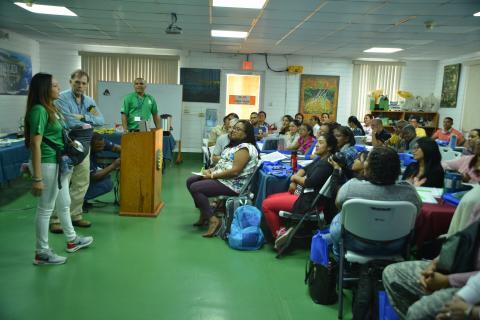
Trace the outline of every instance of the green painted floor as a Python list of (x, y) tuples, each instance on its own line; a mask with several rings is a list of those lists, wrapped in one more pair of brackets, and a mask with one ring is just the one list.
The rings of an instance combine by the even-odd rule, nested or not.
[[(201, 232), (190, 225), (199, 217), (185, 186), (185, 181), (191, 171), (198, 171), (201, 164), (201, 158), (192, 155), (182, 164), (168, 167), (163, 180), (163, 196), (165, 207), (157, 218), (120, 217), (116, 213), (118, 208), (113, 205), (113, 193), (100, 198), (106, 205), (95, 208), (85, 216), (94, 223), (91, 228), (76, 231), (95, 237), (92, 247), (72, 254), (64, 252), (65, 244), (63, 235), (50, 235), (50, 244), (55, 251), (68, 256), (68, 263), (60, 266), (34, 266), (32, 262), (34, 251), (34, 198), (29, 194), (27, 181), (19, 180), (0, 190), (0, 319), (202, 319), (209, 320), (226, 319), (230, 320), (261, 319), (336, 319), (337, 306), (320, 306), (312, 302), (303, 281), (307, 250), (297, 250), (280, 260), (276, 259), (271, 245), (266, 245), (261, 251), (243, 252), (232, 250), (220, 239), (205, 239), (200, 236)], [(350, 299), (346, 299), (346, 305), (349, 310)]]

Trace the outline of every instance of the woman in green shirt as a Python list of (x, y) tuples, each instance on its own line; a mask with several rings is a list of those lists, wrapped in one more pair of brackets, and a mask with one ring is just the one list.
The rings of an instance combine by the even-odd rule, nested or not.
[(59, 189), (57, 180), (59, 167), (56, 157), (56, 151), (45, 143), (46, 138), (60, 148), (64, 148), (62, 133), (62, 125), (60, 121), (60, 114), (52, 102), (58, 98), (60, 89), (58, 83), (50, 74), (38, 73), (31, 80), (27, 101), (25, 120), (25, 142), (31, 153), (32, 193), (39, 198), (36, 211), (36, 254), (33, 262), (35, 265), (62, 264), (66, 262), (66, 258), (55, 254), (48, 245), (48, 236), (49, 220), (55, 206), (67, 240), (66, 252), (74, 252), (81, 248), (89, 246), (93, 241), (93, 237), (84, 237), (78, 236), (73, 228), (70, 216), (70, 198), (68, 186), (71, 172), (62, 174), (61, 183), (64, 187)]

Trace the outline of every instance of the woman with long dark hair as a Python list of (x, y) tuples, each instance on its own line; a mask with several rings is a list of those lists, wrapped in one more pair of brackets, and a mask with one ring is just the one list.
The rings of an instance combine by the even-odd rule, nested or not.
[(365, 136), (365, 132), (362, 125), (361, 124), (357, 118), (358, 117), (352, 116), (351, 115), (348, 119), (348, 125), (351, 129), (355, 137), (356, 136)]
[[(336, 138), (332, 135), (324, 135), (320, 134), (315, 149), (315, 155), (319, 157), (313, 162), (304, 168), (300, 170), (290, 178), (291, 182), (288, 192), (279, 193), (268, 196), (262, 203), (262, 209), (267, 225), (271, 232), (275, 240), (275, 248), (280, 249), (293, 228), (286, 229), (281, 220), (278, 214), (281, 210), (288, 211), (293, 211), (296, 213), (305, 213), (311, 206), (314, 199), (317, 195), (319, 191), (332, 173), (333, 169), (327, 160), (336, 150)], [(333, 217), (326, 217), (327, 221), (331, 220)], [(301, 191), (298, 190), (300, 185)]]
[(282, 126), (279, 133), (280, 135), (284, 135), (289, 131), (289, 127), (290, 123), (295, 119), (289, 115), (284, 115), (282, 118)]
[(25, 117), (25, 143), (31, 153), (32, 193), (39, 198), (36, 211), (36, 251), (33, 263), (37, 265), (62, 264), (66, 262), (66, 258), (55, 254), (48, 245), (48, 233), (50, 217), (55, 206), (67, 241), (67, 252), (73, 252), (90, 245), (93, 241), (93, 237), (81, 237), (76, 234), (71, 222), (70, 211), (69, 179), (72, 171), (61, 174), (61, 183), (64, 187), (59, 190), (57, 178), (60, 164), (57, 163), (56, 151), (46, 143), (47, 139), (60, 149), (64, 148), (61, 119), (60, 113), (52, 102), (59, 97), (59, 84), (50, 74), (38, 73), (32, 78), (29, 89)]
[(203, 226), (207, 221), (209, 225), (208, 230), (201, 236), (206, 237), (213, 237), (217, 232), (221, 226), (221, 220), (215, 216), (207, 198), (224, 195), (225, 196), (234, 196), (238, 195), (256, 169), (259, 159), (259, 152), (256, 145), (253, 127), (249, 121), (245, 120), (240, 120), (233, 126), (232, 130), (229, 134), (230, 144), (225, 148), (221, 154), (220, 159), (214, 168), (203, 171), (202, 176), (195, 175), (189, 178), (186, 183), (188, 189), (192, 196), (196, 207), (200, 209), (200, 218), (193, 226)]
[(301, 113), (296, 113), (294, 119), (295, 117), (295, 120), (299, 121), (300, 124), (303, 124), (304, 118), (303, 114)]
[(344, 165), (350, 170), (353, 164), (353, 163), (357, 156), (357, 151), (355, 148), (355, 139), (353, 133), (348, 126), (338, 126), (333, 131), (335, 136), (337, 140), (337, 144), (340, 152), (345, 156), (345, 161)]
[(313, 135), (313, 131), (312, 127), (308, 124), (307, 123), (303, 123), (299, 128), (298, 133), (299, 133), (299, 137), (296, 143), (287, 148), (289, 150), (296, 150), (301, 154), (305, 154), (308, 152), (315, 141), (315, 137)]
[(417, 140), (417, 144), (413, 148), (413, 155), (416, 162), (409, 165), (405, 170), (402, 179), (410, 181), (413, 185), (428, 187), (443, 188), (444, 184), (444, 170), (441, 165), (441, 155), (437, 143), (429, 137), (422, 137)]

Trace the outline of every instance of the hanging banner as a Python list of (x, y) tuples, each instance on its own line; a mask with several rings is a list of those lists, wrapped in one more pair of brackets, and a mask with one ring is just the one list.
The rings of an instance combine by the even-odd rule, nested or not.
[(255, 105), (256, 98), (255, 96), (251, 96), (233, 95), (229, 95), (229, 104), (234, 104), (251, 105)]
[(0, 95), (26, 95), (28, 92), (28, 87), (32, 77), (32, 65), (30, 56), (25, 55), (15, 52), (3, 49), (0, 48)]

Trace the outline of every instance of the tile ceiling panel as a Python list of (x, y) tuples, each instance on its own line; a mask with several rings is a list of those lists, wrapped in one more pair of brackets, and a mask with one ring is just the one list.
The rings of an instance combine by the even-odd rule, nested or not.
[(327, 3), (320, 11), (324, 13), (337, 13), (342, 12), (342, 14), (361, 14), (366, 13), (380, 7), (384, 5), (381, 1), (381, 3), (364, 2), (356, 1), (356, 2), (340, 0), (334, 1), (328, 1)]

